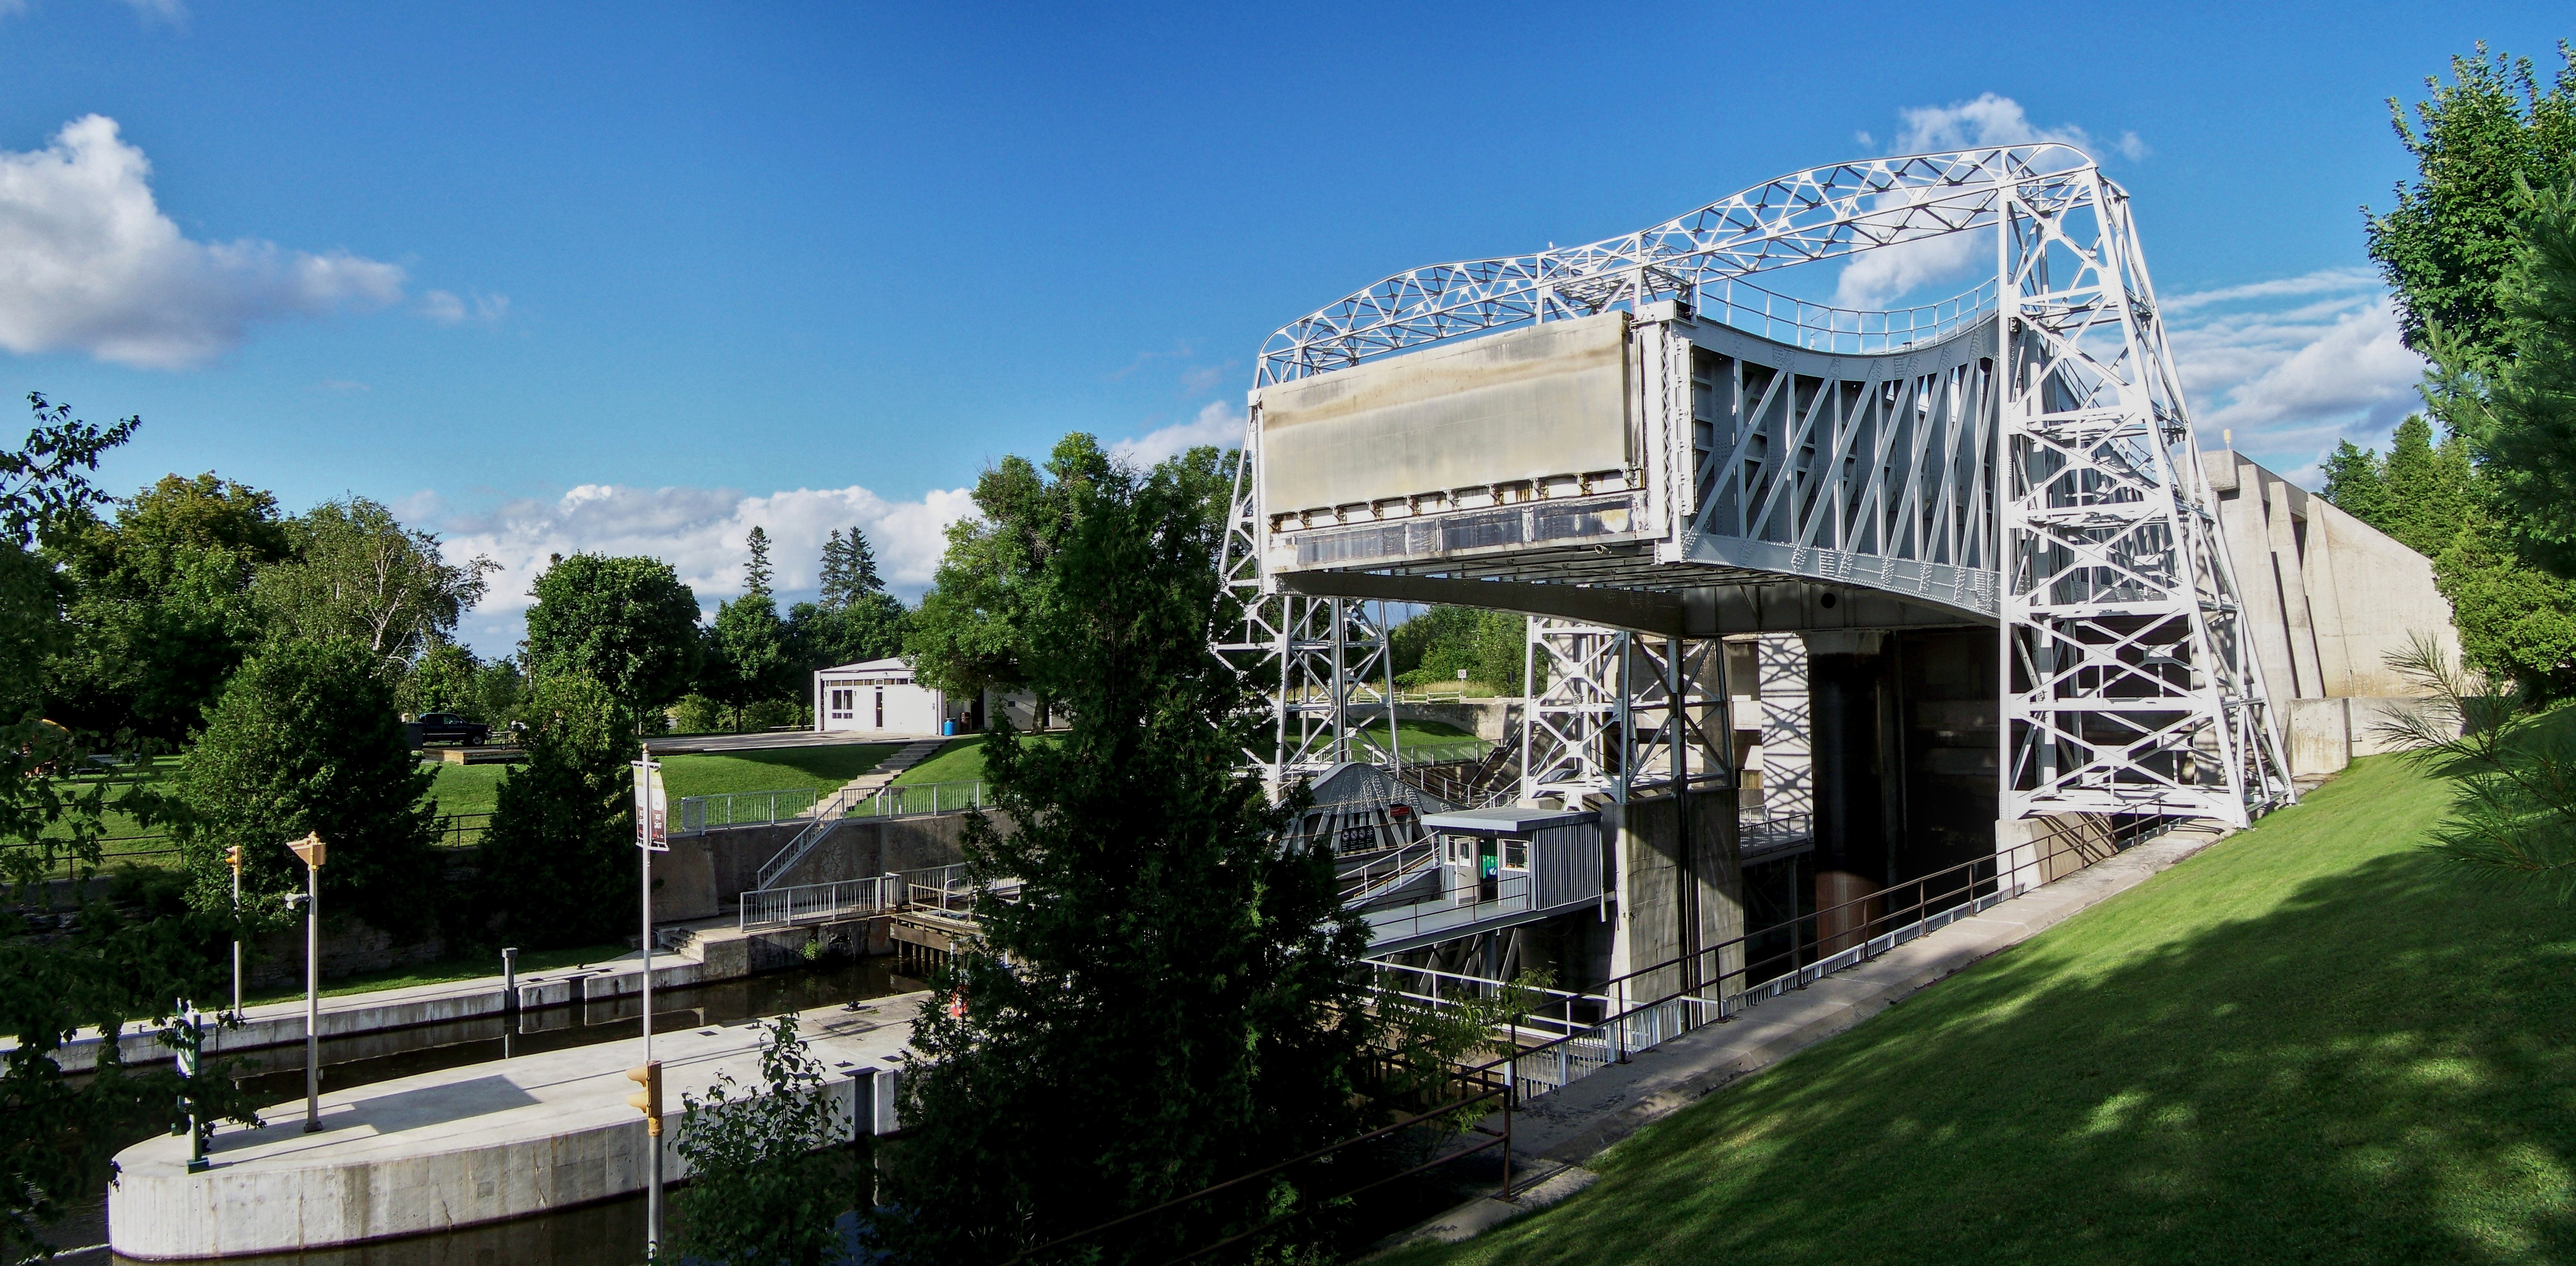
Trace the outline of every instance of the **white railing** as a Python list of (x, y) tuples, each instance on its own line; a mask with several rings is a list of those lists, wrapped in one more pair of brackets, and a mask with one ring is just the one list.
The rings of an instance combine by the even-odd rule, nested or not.
[(1366, 863), (1356, 870), (1339, 876), (1344, 905), (1364, 904), (1440, 865), (1442, 849), (1438, 839), (1404, 845)]
[(854, 817), (902, 817), (961, 811), (985, 806), (986, 784), (980, 780), (955, 782), (885, 785), (849, 811)]
[(811, 787), (768, 791), (725, 793), (679, 798), (673, 835), (689, 836), (716, 830), (771, 825), (796, 820), (811, 812), (818, 794)]
[(739, 927), (744, 931), (759, 927), (790, 926), (807, 922), (827, 922), (858, 915), (881, 913), (890, 909), (889, 892), (900, 890), (898, 876), (879, 877), (743, 892), (740, 899)]
[[(1790, 993), (1847, 968), (1875, 959), (1891, 949), (2024, 894), (2017, 884), (1943, 909), (1761, 982), (1707, 997), (1686, 995), (1646, 1001), (1634, 999), (1624, 979), (1608, 995), (1526, 987), (1538, 1004), (1514, 1026), (1497, 1030), (1495, 1039), (1519, 1045), (1554, 1042), (1548, 1048), (1514, 1058), (1513, 1076), (1520, 1101), (1558, 1089), (1607, 1064), (1655, 1047), (1695, 1028), (1732, 1017), (1762, 1001)], [(1410, 1000), (1441, 1005), (1470, 992), (1486, 996), (1511, 986), (1506, 981), (1374, 962), (1373, 993), (1399, 993)]]
[(811, 822), (760, 868), (754, 886), (756, 890), (769, 890), (827, 835), (837, 827), (864, 794), (844, 787), (816, 806)]

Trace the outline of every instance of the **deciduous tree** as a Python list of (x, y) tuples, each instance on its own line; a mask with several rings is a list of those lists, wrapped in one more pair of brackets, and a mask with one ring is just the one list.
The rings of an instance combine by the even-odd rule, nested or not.
[(529, 667), (536, 678), (567, 674), (588, 677), (606, 687), (629, 712), (638, 716), (678, 698), (690, 688), (702, 657), (697, 598), (669, 564), (654, 559), (578, 553), (557, 560), (536, 581), (527, 621)]
[(394, 671), (455, 630), (460, 618), (485, 596), (487, 574), (499, 566), (481, 555), (460, 564), (448, 563), (436, 534), (400, 525), (386, 506), (360, 496), (322, 504), (285, 522), (290, 557), (260, 571), (254, 591), (272, 627), (291, 636), (352, 639), (364, 644)]

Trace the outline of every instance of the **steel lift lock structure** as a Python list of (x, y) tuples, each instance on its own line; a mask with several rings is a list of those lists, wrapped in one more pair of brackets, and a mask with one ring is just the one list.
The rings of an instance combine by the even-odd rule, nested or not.
[[(1268, 744), (1253, 754), (1276, 784), (1379, 758), (1356, 729), (1392, 715), (1387, 639), (1371, 603), (1444, 603), (1529, 613), (1533, 692), (1519, 715), (1520, 803), (1623, 803), (1644, 789), (1739, 784), (1723, 637), (1799, 634), (1811, 655), (1866, 654), (1902, 630), (1986, 630), (1992, 641), (1990, 740), (1995, 822), (2076, 814), (2185, 816), (2238, 825), (2295, 797), (2126, 194), (2077, 148), (2041, 143), (1849, 163), (1782, 176), (1636, 234), (1514, 257), (1434, 265), (1384, 279), (1276, 331), (1260, 354), (1222, 568), (1246, 616), (1217, 642), (1269, 695)], [(1992, 246), (1992, 273), (1949, 301), (1894, 311), (1852, 311), (1796, 300), (1755, 284), (1761, 274), (1962, 234)]]

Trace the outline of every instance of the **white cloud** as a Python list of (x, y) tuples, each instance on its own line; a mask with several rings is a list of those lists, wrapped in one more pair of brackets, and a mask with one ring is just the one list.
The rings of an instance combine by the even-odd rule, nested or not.
[(1982, 262), (1989, 273), (1993, 267), (1994, 238), (1990, 232), (1968, 231), (1904, 242), (1859, 253), (1844, 268), (1836, 281), (1835, 306), (1872, 311), (1920, 286), (1960, 279)]
[[(891, 501), (866, 488), (798, 489), (752, 497), (732, 490), (678, 487), (647, 489), (592, 484), (577, 487), (552, 500), (517, 500), (484, 514), (452, 517), (442, 526), (446, 552), (452, 560), (486, 554), (499, 564), (486, 601), (467, 621), (466, 638), (485, 654), (507, 653), (522, 635), (529, 588), (555, 555), (580, 551), (656, 557), (668, 561), (708, 607), (743, 590), (744, 539), (756, 524), (772, 538), (773, 587), (784, 594), (810, 590), (817, 585), (820, 549), (830, 529), (857, 526), (868, 535), (888, 586), (912, 599), (928, 585), (944, 547), (946, 525), (974, 513), (968, 489), (934, 490), (915, 501)], [(406, 503), (435, 508), (436, 494), (422, 491)]]
[(2342, 268), (2176, 296), (2161, 305), (2169, 317), (2168, 333), (2204, 447), (2218, 447), (2232, 430), (2234, 447), (2292, 478), (2313, 478), (2317, 462), (2340, 440), (2380, 445), (2395, 422), (2421, 405), (2416, 390), (2425, 362), (2401, 343), (2396, 318), (2375, 274), (2361, 268)]
[[(2094, 142), (2082, 128), (2070, 124), (2047, 129), (2031, 123), (2024, 108), (2015, 100), (1988, 91), (1971, 100), (1946, 106), (1928, 106), (1900, 110), (1905, 126), (1899, 134), (1897, 148), (1904, 153), (1926, 153), (1995, 145), (2014, 145), (2055, 142), (2091, 149)], [(2134, 133), (2124, 133), (2123, 143), (2137, 145)]]
[(1189, 421), (1163, 427), (1136, 438), (1118, 441), (1110, 446), (1112, 456), (1139, 466), (1149, 466), (1194, 447), (1209, 445), (1225, 448), (1239, 447), (1244, 440), (1246, 422), (1244, 409), (1221, 400), (1209, 402)]
[[(1988, 92), (1968, 101), (1900, 110), (1903, 125), (1892, 146), (1897, 153), (1928, 153), (1997, 145), (2063, 143), (2094, 152), (2107, 149), (2135, 161), (2148, 151), (2136, 133), (2124, 131), (2114, 141), (2098, 142), (2079, 126), (2042, 127), (2031, 122), (2024, 107), (2011, 98)], [(1992, 263), (1993, 238), (1986, 232), (1952, 234), (1868, 250), (1855, 255), (1836, 278), (1834, 305), (1874, 311), (1922, 287), (1960, 281)], [(1869, 132), (1855, 134), (1864, 146), (1871, 144)]]
[(458, 324), (470, 319), (483, 324), (496, 324), (506, 316), (511, 301), (506, 294), (487, 294), (477, 291), (464, 298), (443, 289), (433, 289), (424, 294), (419, 305), (421, 315), (444, 324)]
[(0, 348), (23, 354), (78, 350), (104, 361), (163, 370), (204, 363), (239, 345), (253, 322), (388, 305), (400, 297), (405, 270), (338, 250), (318, 255), (248, 238), (218, 244), (192, 241), (158, 208), (148, 182), (150, 166), (141, 150), (121, 140), (114, 120), (94, 114), (66, 124), (45, 150), (0, 153)]

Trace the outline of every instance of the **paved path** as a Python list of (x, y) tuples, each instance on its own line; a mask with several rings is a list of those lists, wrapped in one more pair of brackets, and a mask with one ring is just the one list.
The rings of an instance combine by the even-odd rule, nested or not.
[[(622, 1075), (639, 1057), (637, 1043), (617, 1041), (459, 1067), (322, 1095), (319, 1133), (305, 1134), (302, 1099), (263, 1109), (264, 1129), (227, 1126), (214, 1134), (208, 1171), (187, 1173), (187, 1139), (160, 1136), (120, 1152), (121, 1179), (109, 1196), (110, 1241), (121, 1255), (167, 1259), (284, 1251), (442, 1231), (620, 1196), (641, 1189), (649, 1156), (644, 1121), (624, 1100), (637, 1087)], [(869, 1132), (924, 993), (801, 1012), (798, 1027), (827, 1072), (824, 1090), (840, 1106), (845, 1129)], [(683, 1093), (703, 1095), (723, 1075), (743, 1085), (760, 1085), (761, 1022), (657, 1034), (655, 1055), (664, 1064), (665, 1180), (686, 1175), (673, 1144), (681, 1124)]]
[[(2211, 827), (2183, 827), (2007, 902), (1898, 946), (1884, 955), (1750, 1008), (1725, 1023), (1710, 1024), (1591, 1074), (1516, 1111), (1513, 1125), (1515, 1157), (1529, 1157), (1534, 1198), (1507, 1204), (1489, 1197), (1466, 1203), (1400, 1238), (1453, 1242), (1582, 1189), (1592, 1176), (1579, 1165), (1612, 1145), (1731, 1082), (1853, 1027), (1936, 982), (2137, 885), (2214, 844), (2229, 832)], [(1499, 1115), (1485, 1123), (1499, 1130)]]

